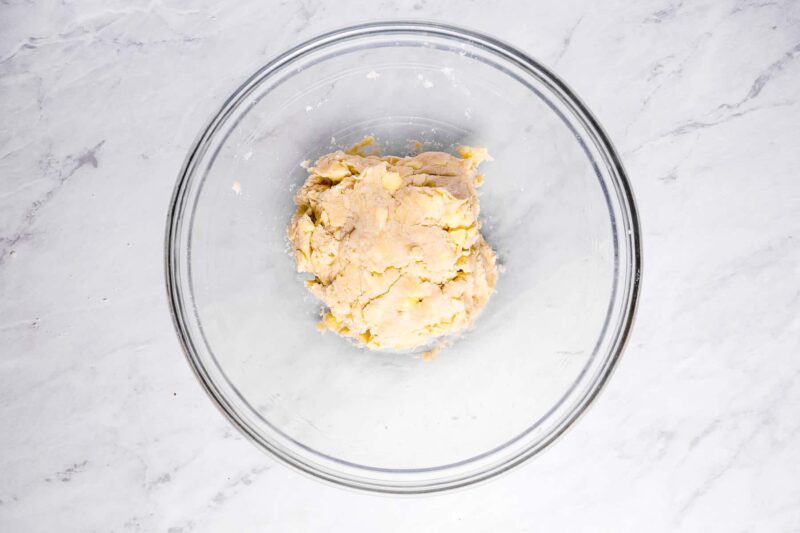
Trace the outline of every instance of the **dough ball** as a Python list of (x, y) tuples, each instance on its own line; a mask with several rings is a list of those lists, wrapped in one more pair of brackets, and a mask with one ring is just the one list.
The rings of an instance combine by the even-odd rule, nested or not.
[(370, 156), (338, 151), (322, 156), (308, 171), (310, 175), (295, 197), (297, 209), (288, 229), (288, 237), (293, 245), (298, 271), (312, 274), (307, 287), (328, 307), (319, 325), (373, 349), (405, 350), (420, 347), (441, 336), (458, 333), (470, 325), (493, 291), (497, 276), (494, 252), (480, 233), (479, 204), (476, 189), (483, 180), (477, 173), (478, 164), (490, 157), (484, 148), (458, 147), (459, 157), (440, 152), (426, 152), (412, 157)]

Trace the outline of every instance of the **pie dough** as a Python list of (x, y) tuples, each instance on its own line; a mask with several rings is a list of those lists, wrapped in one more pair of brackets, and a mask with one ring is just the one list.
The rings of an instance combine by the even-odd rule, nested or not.
[(308, 171), (310, 176), (294, 198), (297, 208), (287, 231), (293, 247), (298, 271), (312, 274), (314, 278), (306, 282), (308, 289), (328, 307), (319, 325), (373, 349), (406, 350), (426, 345), (437, 337), (458, 333), (470, 325), (493, 292), (497, 276), (494, 252), (480, 233), (479, 204), (476, 189), (484, 179), (476, 172), (480, 162), (491, 159), (484, 148), (464, 146), (456, 148), (461, 158), (442, 152), (427, 152), (411, 157), (361, 155), (358, 151), (363, 142), (350, 151), (338, 151), (322, 156)]

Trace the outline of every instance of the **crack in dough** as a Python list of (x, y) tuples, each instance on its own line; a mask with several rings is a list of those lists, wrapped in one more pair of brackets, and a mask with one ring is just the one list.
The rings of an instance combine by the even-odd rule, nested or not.
[(470, 326), (493, 292), (497, 277), (494, 252), (480, 233), (479, 204), (476, 189), (484, 180), (476, 171), (480, 162), (491, 159), (484, 148), (461, 146), (457, 148), (460, 157), (441, 152), (427, 152), (411, 157), (360, 155), (355, 148), (348, 152), (338, 151), (322, 156), (308, 171), (310, 176), (294, 198), (297, 208), (287, 231), (293, 247), (298, 271), (311, 273), (314, 277), (306, 286), (328, 307), (318, 327), (322, 330), (329, 329), (372, 349), (406, 350), (423, 346), (440, 336), (455, 334)]

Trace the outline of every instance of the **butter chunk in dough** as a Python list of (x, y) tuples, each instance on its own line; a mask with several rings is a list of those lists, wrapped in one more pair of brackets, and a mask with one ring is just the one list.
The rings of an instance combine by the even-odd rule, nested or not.
[(288, 236), (293, 245), (298, 271), (311, 273), (315, 278), (307, 282), (309, 290), (328, 306), (319, 327), (332, 330), (372, 349), (406, 350), (425, 345), (439, 336), (457, 333), (470, 325), (493, 291), (497, 276), (494, 253), (480, 233), (479, 206), (476, 189), (483, 179), (477, 172), (478, 164), (490, 158), (484, 148), (463, 146), (458, 148), (461, 158), (440, 152), (427, 152), (411, 157), (362, 155), (338, 151), (322, 156), (308, 171), (310, 175), (295, 197), (297, 209), (288, 229)]

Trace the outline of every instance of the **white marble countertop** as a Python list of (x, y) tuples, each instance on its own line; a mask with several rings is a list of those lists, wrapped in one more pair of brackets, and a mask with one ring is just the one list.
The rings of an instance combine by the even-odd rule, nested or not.
[[(0, 531), (345, 531), (800, 531), (800, 149), (800, 3), (791, 0), (502, 2), (363, 1), (228, 2), (5, 0), (0, 5), (0, 435)], [(631, 177), (643, 224), (645, 268), (640, 311), (631, 343), (614, 377), (591, 411), (553, 448), (515, 472), (473, 489), (427, 498), (374, 497), (323, 485), (279, 465), (237, 434), (206, 397), (184, 360), (167, 311), (162, 270), (163, 230), (170, 193), (186, 150), (209, 115), (244, 78), (278, 52), (323, 31), (354, 22), (389, 18), (422, 18), (463, 24), (502, 38), (552, 66), (592, 108), (620, 150)]]

